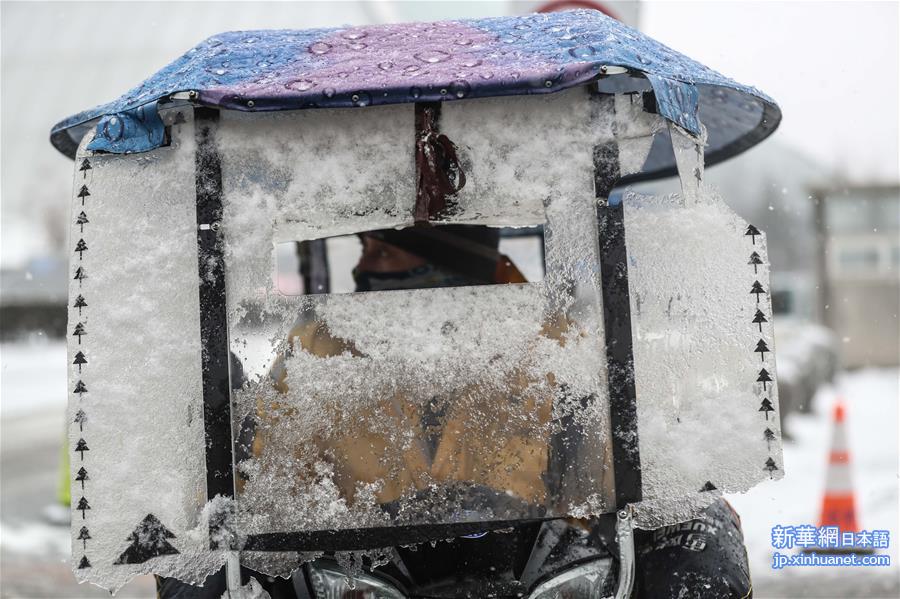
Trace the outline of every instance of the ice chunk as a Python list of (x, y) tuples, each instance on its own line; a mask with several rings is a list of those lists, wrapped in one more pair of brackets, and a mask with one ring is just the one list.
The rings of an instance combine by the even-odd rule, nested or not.
[(637, 525), (651, 528), (691, 518), (708, 502), (710, 495), (700, 490), (709, 487), (725, 492), (743, 492), (761, 481), (783, 476), (777, 391), (765, 235), (741, 219), (709, 188), (697, 187), (698, 196), (689, 203), (679, 196), (651, 197), (630, 193), (623, 199), (629, 270), (639, 442), (645, 503), (637, 506)]

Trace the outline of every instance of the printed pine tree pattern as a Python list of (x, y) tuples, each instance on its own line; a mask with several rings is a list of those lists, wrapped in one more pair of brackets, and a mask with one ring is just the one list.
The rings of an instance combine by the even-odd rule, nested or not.
[(755, 225), (750, 224), (745, 232), (745, 236), (751, 236), (752, 241), (755, 246), (755, 237), (761, 235), (760, 231), (754, 226)]
[(83, 491), (84, 485), (86, 480), (90, 480), (87, 470), (82, 466), (78, 471), (74, 481), (81, 482), (81, 487)]
[(79, 294), (74, 302), (73, 307), (78, 308), (80, 317), (82, 313), (82, 308), (87, 307), (87, 304), (84, 297)]
[(78, 350), (72, 363), (78, 366), (78, 372), (81, 373), (82, 365), (87, 364), (87, 360), (83, 352), (79, 351)]
[(91, 451), (87, 445), (86, 441), (82, 438), (77, 442), (74, 452), (80, 452), (82, 461), (83, 461), (84, 457), (84, 451)]
[(756, 382), (761, 382), (763, 385), (763, 391), (767, 391), (767, 384), (772, 382), (770, 375), (765, 368), (760, 370), (759, 375)]
[(80, 232), (83, 233), (84, 231), (84, 225), (90, 223), (85, 212), (81, 211), (76, 220), (76, 224), (80, 225)]
[(152, 514), (148, 514), (137, 526), (127, 539), (131, 543), (113, 564), (117, 565), (142, 563), (159, 556), (176, 554), (180, 552), (166, 540), (176, 538), (174, 534), (170, 531)]
[(760, 295), (766, 293), (766, 292), (759, 281), (754, 281), (750, 293), (756, 295), (756, 299), (757, 305), (760, 301)]
[(757, 274), (758, 270), (758, 266), (763, 264), (762, 260), (758, 253), (754, 251), (751, 253), (750, 258), (748, 264), (753, 265), (754, 269), (754, 274)]
[(92, 538), (87, 527), (81, 527), (79, 535), (77, 539), (83, 541), (83, 548), (86, 549), (87, 541)]
[(768, 398), (764, 398), (761, 403), (761, 405), (758, 411), (764, 412), (767, 421), (769, 417), (769, 412), (775, 411), (771, 402)]
[(756, 349), (753, 351), (760, 353), (761, 360), (764, 361), (765, 359), (765, 353), (769, 352), (771, 351), (766, 344), (764, 340), (760, 339), (757, 344)]
[(83, 433), (84, 425), (87, 421), (87, 416), (85, 412), (80, 408), (76, 413), (74, 418), (74, 422), (79, 424), (79, 430)]
[(762, 323), (767, 323), (768, 321), (765, 316), (761, 310), (757, 309), (753, 320), (751, 321), (755, 324), (758, 324), (759, 328), (759, 332), (762, 332)]
[(85, 202), (85, 198), (91, 195), (86, 185), (82, 185), (81, 189), (77, 195), (81, 200), (81, 205), (84, 206)]
[(775, 434), (770, 428), (766, 428), (763, 434), (763, 438), (767, 443), (767, 448), (769, 448), (772, 441), (776, 440)]
[(86, 498), (82, 496), (80, 499), (76, 508), (76, 511), (81, 511), (83, 519), (86, 519), (86, 510), (90, 510), (91, 508)]
[(79, 260), (83, 259), (83, 252), (89, 249), (84, 239), (80, 239), (77, 243), (74, 251), (79, 254)]

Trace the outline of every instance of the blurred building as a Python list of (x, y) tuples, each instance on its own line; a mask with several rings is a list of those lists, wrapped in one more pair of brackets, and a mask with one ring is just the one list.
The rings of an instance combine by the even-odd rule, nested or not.
[(815, 210), (819, 251), (818, 270), (822, 283), (819, 288), (819, 303), (823, 322), (833, 329), (842, 340), (841, 348), (842, 362), (847, 367), (892, 366), (900, 364), (900, 250), (900, 185), (855, 185), (813, 188), (813, 206)]
[(66, 306), (68, 280), (66, 263), (64, 259), (49, 256), (40, 258), (33, 258), (22, 268), (0, 268), (0, 340), (6, 341), (27, 335), (30, 331), (40, 332), (50, 337), (62, 337), (65, 333), (67, 315)]

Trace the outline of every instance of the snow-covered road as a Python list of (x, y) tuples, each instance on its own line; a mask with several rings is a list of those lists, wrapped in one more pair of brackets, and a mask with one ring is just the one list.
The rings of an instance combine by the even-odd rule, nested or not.
[[(756, 597), (775, 598), (873, 597), (887, 598), (900, 596), (900, 572), (898, 562), (898, 404), (900, 377), (896, 369), (858, 371), (841, 375), (833, 388), (823, 389), (816, 398), (811, 414), (791, 414), (787, 424), (794, 438), (784, 448), (786, 476), (782, 481), (761, 485), (748, 494), (728, 497), (741, 515), (751, 561)], [(108, 597), (101, 589), (76, 585), (67, 567), (68, 529), (43, 522), (41, 508), (54, 501), (66, 390), (66, 352), (62, 342), (47, 342), (36, 344), (3, 344), (0, 348), (0, 409), (2, 432), (2, 487), (0, 499), (0, 597)], [(847, 423), (861, 528), (891, 530), (891, 568), (800, 568), (772, 571), (770, 533), (773, 525), (817, 524), (831, 430), (831, 409), (836, 393), (844, 397), (847, 408)], [(137, 599), (154, 597), (152, 581), (145, 577), (125, 586), (118, 596)]]

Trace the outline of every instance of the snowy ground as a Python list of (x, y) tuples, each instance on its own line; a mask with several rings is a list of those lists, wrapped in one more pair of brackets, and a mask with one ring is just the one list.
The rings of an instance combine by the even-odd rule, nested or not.
[[(786, 427), (794, 439), (784, 445), (785, 479), (762, 485), (745, 494), (727, 497), (741, 516), (750, 558), (756, 597), (831, 597), (900, 598), (900, 569), (897, 564), (900, 529), (898, 525), (898, 404), (900, 400), (900, 375), (896, 369), (854, 371), (840, 375), (832, 387), (820, 390), (814, 401), (812, 414), (790, 414)], [(806, 524), (817, 525), (822, 497), (832, 427), (831, 416), (836, 397), (843, 397), (846, 408), (846, 421), (856, 493), (858, 525), (862, 528), (889, 530), (891, 534), (891, 568), (808, 567), (773, 570), (771, 564), (773, 549), (770, 543), (771, 528), (777, 524), (784, 526)]]
[[(744, 495), (728, 497), (742, 516), (757, 598), (787, 598), (864, 597), (880, 599), (900, 597), (898, 502), (898, 370), (864, 370), (841, 375), (834, 388), (821, 390), (815, 401), (812, 413), (792, 415), (787, 424), (795, 440), (785, 445), (785, 480), (763, 485)], [(66, 352), (62, 342), (0, 344), (0, 441), (2, 445), (0, 503), (0, 598), (72, 598), (109, 596), (95, 587), (75, 584), (67, 564), (68, 528), (46, 524), (41, 509), (55, 499), (66, 390)], [(830, 408), (837, 392), (845, 398), (860, 522), (861, 527), (891, 530), (891, 568), (799, 568), (776, 571), (771, 570), (770, 530), (773, 525), (816, 524), (823, 485), (831, 427)], [(144, 576), (124, 587), (117, 597), (148, 599), (155, 596), (152, 580)]]

